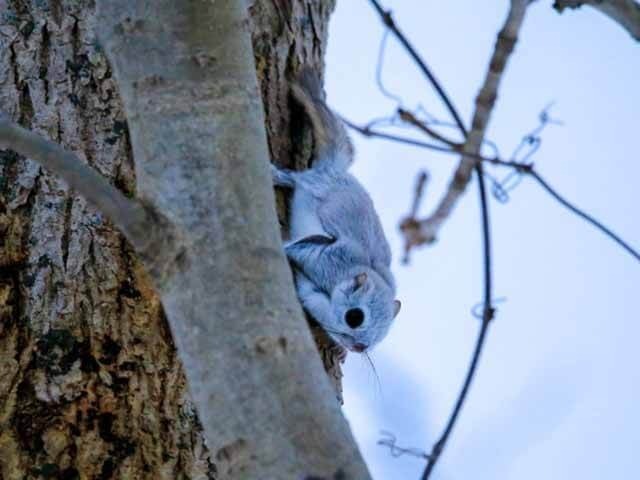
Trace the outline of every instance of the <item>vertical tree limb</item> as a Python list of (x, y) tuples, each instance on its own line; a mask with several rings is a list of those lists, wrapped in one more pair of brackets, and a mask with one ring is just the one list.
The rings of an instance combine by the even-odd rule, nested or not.
[(369, 478), (320, 362), (297, 301), (280, 243), (269, 172), (263, 113), (258, 90), (245, 8), (235, 0), (193, 2), (105, 0), (98, 3), (99, 35), (113, 67), (127, 113), (136, 165), (139, 198), (163, 214), (182, 234), (184, 248), (159, 271), (153, 272), (212, 455), (229, 459), (228, 478), (297, 478), (314, 475), (332, 477), (341, 472), (349, 478)]

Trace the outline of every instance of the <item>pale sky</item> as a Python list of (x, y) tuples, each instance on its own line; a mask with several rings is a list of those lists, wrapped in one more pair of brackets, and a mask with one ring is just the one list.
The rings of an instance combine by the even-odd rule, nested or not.
[[(495, 297), (507, 297), (499, 306), (471, 393), (433, 478), (449, 480), (471, 479), (638, 479), (637, 455), (640, 447), (640, 347), (640, 264), (600, 233), (556, 203), (533, 182), (525, 178), (506, 205), (491, 199)], [(378, 140), (368, 140), (354, 134), (357, 156), (354, 171), (372, 194), (395, 254), (394, 267), (403, 308), (389, 336), (372, 354), (379, 376), (379, 384), (365, 360), (351, 354), (345, 368), (345, 411), (375, 479), (418, 479), (425, 462), (411, 457), (392, 458), (386, 449), (376, 445), (381, 429), (395, 433), (399, 445), (429, 450), (441, 432), (459, 390), (480, 324), (469, 312), (482, 298), (481, 249), (477, 187), (474, 182), (443, 230), (438, 243), (414, 252), (410, 267), (400, 265), (402, 242), (396, 226), (409, 209), (415, 174), (426, 167), (432, 176), (422, 214), (434, 206), (449, 180), (457, 158)], [(557, 14), (547, 0), (531, 5), (517, 47), (505, 75), (488, 134), (507, 155), (535, 125), (541, 108), (554, 100), (552, 112), (565, 125), (548, 127), (534, 162), (547, 181), (569, 199), (595, 216), (640, 250), (640, 226), (638, 219), (640, 164), (638, 160), (640, 45), (610, 19), (589, 8)], [(407, 33), (446, 88), (467, 123), (497, 34), (506, 14), (508, 2), (386, 0), (398, 24)], [(345, 116), (362, 123), (393, 111), (395, 105), (379, 92), (374, 81), (376, 60), (383, 27), (366, 0), (341, 0), (332, 19), (327, 60), (328, 103)], [(430, 88), (396, 42), (389, 37), (384, 75), (386, 88), (402, 95), (407, 108), (420, 104), (443, 119), (447, 117)]]

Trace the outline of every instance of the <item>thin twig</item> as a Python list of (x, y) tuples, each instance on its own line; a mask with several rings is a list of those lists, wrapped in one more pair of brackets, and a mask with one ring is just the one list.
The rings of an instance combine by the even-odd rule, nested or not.
[[(547, 105), (539, 114), (539, 124), (532, 130), (523, 137), (511, 155), (509, 161), (528, 166), (529, 168), (512, 169), (501, 181), (489, 175), (492, 185), (492, 193), (497, 200), (502, 203), (506, 203), (509, 199), (509, 192), (519, 185), (526, 170), (530, 169), (532, 165), (529, 163), (529, 159), (538, 151), (542, 142), (540, 134), (549, 125), (562, 125), (562, 122), (555, 119), (550, 116), (549, 111), (553, 104), (553, 102)], [(496, 157), (500, 156), (499, 152), (496, 147)], [(520, 156), (521, 152), (525, 153)]]
[(139, 202), (129, 199), (113, 186), (102, 176), (82, 162), (78, 157), (62, 148), (58, 145), (14, 123), (5, 115), (0, 112), (0, 148), (11, 149), (19, 154), (36, 161), (59, 176), (88, 201), (109, 218), (125, 235), (134, 244), (140, 240), (143, 246), (153, 226), (149, 213)]
[(607, 227), (593, 217), (569, 202), (547, 183), (537, 172), (533, 170), (526, 172), (538, 182), (540, 186), (562, 205), (598, 229), (639, 261), (640, 261), (640, 253), (634, 249), (626, 242)]
[(409, 145), (421, 147), (444, 153), (449, 153), (458, 155), (460, 151), (458, 151), (446, 146), (425, 142), (407, 137), (391, 134), (370, 128), (369, 126), (360, 126), (352, 122), (344, 117), (340, 117), (343, 122), (350, 128), (356, 131), (365, 137), (374, 138), (379, 138)]
[(423, 451), (415, 448), (411, 448), (401, 447), (396, 444), (397, 440), (396, 436), (392, 432), (384, 431), (379, 432), (386, 437), (388, 437), (378, 440), (377, 444), (383, 446), (388, 447), (390, 452), (391, 456), (395, 458), (399, 457), (403, 455), (408, 455), (429, 460), (429, 456)]
[(417, 235), (419, 235), (419, 225), (416, 219), (421, 202), (424, 195), (426, 183), (428, 182), (429, 176), (426, 171), (421, 171), (417, 177), (413, 200), (409, 214), (401, 224), (401, 228), (405, 235), (405, 244), (404, 255), (402, 261), (404, 264), (408, 264), (410, 252), (416, 241), (419, 242), (420, 238), (413, 238), (410, 232), (414, 232)]
[(461, 144), (449, 139), (430, 127), (424, 122), (420, 121), (413, 113), (399, 107), (398, 114), (402, 120), (414, 126), (426, 134), (439, 141), (451, 147), (452, 149), (457, 150), (461, 149), (462, 145)]
[(380, 44), (376, 69), (376, 81), (379, 89), (384, 96), (398, 103), (398, 104), (402, 104), (402, 99), (398, 96), (391, 92), (385, 87), (382, 77), (383, 68), (387, 37), (388, 37), (388, 30), (385, 30), (383, 37)]
[[(484, 346), (488, 328), (495, 313), (492, 303), (491, 294), (492, 290), (491, 259), (491, 247), (489, 231), (489, 218), (486, 204), (487, 200), (483, 177), (480, 173), (479, 178), (480, 189), (479, 193), (481, 208), (484, 213), (482, 216), (483, 226), (484, 264), (484, 282), (485, 286), (484, 293), (484, 304), (481, 327), (477, 337), (471, 361), (462, 387), (444, 430), (440, 437), (433, 447), (426, 466), (422, 476), (422, 480), (428, 480), (444, 448), (456, 422), (466, 399), (471, 384), (475, 376), (481, 354)], [(479, 162), (475, 168), (482, 168)]]
[(459, 129), (466, 134), (466, 130), (460, 116), (440, 83), (435, 77), (425, 62), (410, 43), (404, 34), (399, 29), (396, 25), (389, 11), (385, 11), (377, 0), (370, 0), (370, 2), (376, 10), (385, 25), (396, 37), (407, 51), (412, 58), (426, 77), (444, 103), (447, 109), (452, 116)]
[(416, 183), (414, 198), (409, 215), (412, 218), (416, 217), (422, 198), (424, 194), (426, 183), (428, 182), (429, 176), (428, 172), (423, 171), (418, 175)]
[[(437, 152), (454, 155), (458, 155), (461, 153), (460, 149), (455, 149), (406, 137), (375, 130), (367, 126), (360, 126), (343, 117), (339, 118), (350, 128), (362, 135), (368, 138), (376, 138), (402, 144), (429, 149)], [(530, 164), (513, 161), (505, 160), (498, 157), (489, 157), (479, 154), (465, 153), (466, 156), (483, 162), (524, 171), (530, 168)]]

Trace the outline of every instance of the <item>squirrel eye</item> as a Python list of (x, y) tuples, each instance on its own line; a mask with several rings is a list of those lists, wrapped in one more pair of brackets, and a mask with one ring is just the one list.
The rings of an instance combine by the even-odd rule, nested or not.
[(352, 308), (347, 311), (345, 315), (345, 320), (348, 326), (353, 329), (357, 328), (363, 324), (364, 320), (364, 313), (361, 309), (357, 308)]

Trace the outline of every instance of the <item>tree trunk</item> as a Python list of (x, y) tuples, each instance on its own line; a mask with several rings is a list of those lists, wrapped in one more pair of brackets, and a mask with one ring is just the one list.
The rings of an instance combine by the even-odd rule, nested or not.
[[(219, 450), (214, 458), (209, 457), (160, 304), (141, 265), (122, 235), (99, 213), (36, 164), (0, 150), (0, 480), (30, 478), (99, 479), (118, 478), (226, 478), (235, 455)], [(0, 0), (0, 109), (24, 126), (70, 149), (128, 195), (134, 195), (135, 179), (127, 122), (109, 64), (95, 38), (94, 1)], [(311, 142), (301, 111), (288, 101), (287, 79), (305, 63), (321, 70), (328, 18), (334, 1), (292, 0), (257, 0), (249, 5), (257, 70), (263, 96), (270, 153), (281, 165), (303, 167), (309, 159)], [(329, 343), (322, 343), (323, 357), (339, 391), (339, 367)], [(280, 219), (285, 227), (284, 196), (278, 193)]]

